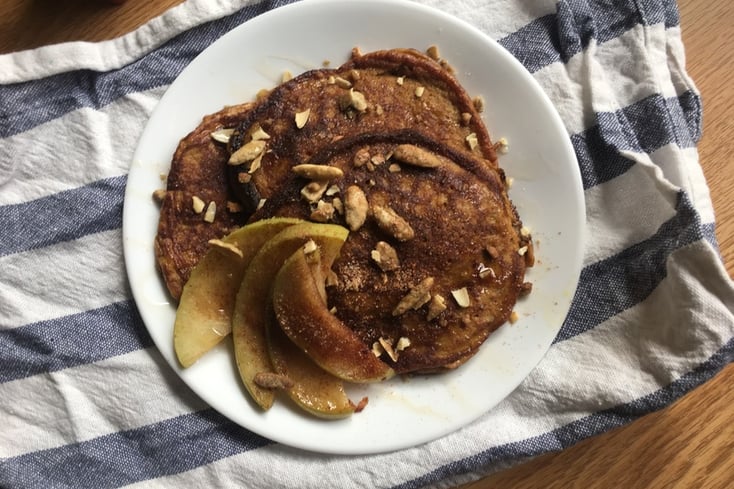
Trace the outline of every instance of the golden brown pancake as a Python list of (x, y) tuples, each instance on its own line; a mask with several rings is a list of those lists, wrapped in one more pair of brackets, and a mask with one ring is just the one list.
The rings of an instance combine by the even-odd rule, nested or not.
[[(333, 268), (337, 283), (328, 288), (328, 300), (336, 315), (368, 345), (410, 343), (392, 359), (387, 352), (380, 356), (399, 373), (428, 372), (455, 367), (471, 358), (490, 333), (506, 321), (524, 287), (525, 266), (533, 264), (530, 237), (521, 235), (521, 223), (506, 191), (506, 183), (491, 140), (473, 102), (444, 64), (414, 50), (400, 49), (357, 55), (340, 68), (309, 71), (279, 86), (253, 104), (240, 106), (210, 116), (182, 141), (174, 157), (156, 243), (156, 254), (171, 294), (177, 298), (190, 270), (207, 249), (206, 242), (241, 224), (273, 216), (288, 216), (323, 221), (317, 206), (343, 208), (348, 186), (360, 188), (371, 208), (364, 224), (351, 232)], [(303, 164), (338, 167), (344, 175), (329, 179), (330, 190), (311, 202), (304, 199), (301, 191), (314, 180), (297, 175), (292, 167)], [(264, 205), (252, 214), (220, 212), (212, 225), (191, 210), (191, 195), (197, 194), (222, 204), (235, 198), (248, 209), (264, 198)], [(229, 166), (226, 159), (249, 143), (255, 130), (267, 133), (262, 157)], [(410, 145), (440, 159), (440, 165), (429, 168), (419, 167), (392, 156), (401, 145)], [(377, 223), (378, 207), (389, 208), (408, 223), (414, 234), (407, 240)], [(397, 314), (395, 308), (418, 284), (425, 283), (433, 281), (426, 297), (432, 300)], [(384, 271), (372, 257), (379, 241), (396, 251), (400, 266)], [(210, 133), (217, 128), (237, 126), (227, 149), (211, 140)], [(327, 220), (348, 226), (344, 212), (335, 211)], [(296, 114), (310, 111), (305, 124), (296, 124)], [(445, 309), (434, 308), (442, 297)], [(525, 256), (520, 250), (531, 247)]]

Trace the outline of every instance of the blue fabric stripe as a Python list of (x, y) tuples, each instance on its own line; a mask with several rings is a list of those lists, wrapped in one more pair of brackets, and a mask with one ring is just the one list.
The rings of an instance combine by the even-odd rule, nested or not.
[(579, 284), (567, 316), (555, 342), (566, 340), (591, 329), (606, 320), (644, 300), (659, 284), (666, 276), (666, 261), (669, 255), (676, 250), (704, 238), (703, 231), (699, 216), (685, 193), (681, 190), (676, 207), (676, 215), (661, 226), (656, 234), (644, 241), (633, 246), (610, 258), (588, 265), (582, 270)]
[(86, 441), (0, 460), (0, 486), (21, 489), (45, 488), (50, 489), (102, 489), (119, 487), (141, 481), (179, 473), (240, 453), (259, 448), (272, 442), (240, 427), (213, 410), (209, 409), (132, 430), (119, 432)]
[(657, 391), (632, 401), (591, 415), (539, 436), (491, 448), (485, 451), (440, 467), (420, 477), (393, 487), (393, 489), (416, 489), (462, 474), (479, 471), (501, 462), (517, 461), (541, 455), (548, 452), (561, 450), (569, 447), (584, 439), (627, 424), (651, 412), (661, 409), (711, 378), (725, 366), (734, 361), (734, 337), (709, 359), (677, 380)]
[(229, 16), (200, 25), (177, 36), (143, 57), (119, 69), (106, 72), (83, 70), (68, 72), (29, 82), (0, 86), (0, 137), (6, 137), (19, 133), (83, 107), (98, 109), (129, 93), (139, 92), (170, 84), (197, 55), (225, 33), (244, 22), (285, 2), (264, 1), (257, 4), (248, 6)]
[(0, 331), (0, 382), (6, 382), (42, 373), (54, 371), (90, 363), (152, 346), (152, 341), (145, 328), (133, 301), (129, 300), (76, 314)]
[(662, 23), (667, 27), (677, 26), (679, 22), (678, 10), (675, 1), (641, 0), (560, 0), (557, 5), (557, 13), (540, 17), (500, 40), (499, 43), (509, 51), (532, 73), (556, 61), (566, 61), (583, 50), (593, 38), (600, 44), (620, 36), (637, 25), (652, 25)]
[[(605, 182), (626, 172), (635, 163), (620, 154), (620, 150), (651, 153), (667, 144), (674, 143), (683, 148), (694, 148), (700, 138), (701, 116), (700, 100), (697, 94), (690, 90), (677, 97), (666, 99), (659, 94), (655, 94), (614, 112), (602, 112), (596, 114), (597, 124), (580, 133), (570, 136), (579, 163), (584, 190)], [(660, 121), (656, 124), (650, 124), (650, 120)]]
[(120, 228), (122, 224), (122, 212), (127, 176), (119, 176), (96, 181), (85, 186), (64, 191), (42, 198), (20, 204), (0, 206), (0, 227), (3, 231), (0, 235), (0, 256), (26, 251), (80, 238), (87, 235)]

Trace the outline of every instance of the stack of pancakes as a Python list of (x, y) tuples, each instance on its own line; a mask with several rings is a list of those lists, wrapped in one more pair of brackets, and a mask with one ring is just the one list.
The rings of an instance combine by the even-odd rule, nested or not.
[[(532, 242), (507, 194), (507, 182), (497, 160), (496, 151), (478, 111), (480, 105), (467, 94), (444, 61), (411, 49), (395, 49), (362, 54), (355, 49), (350, 60), (339, 68), (308, 71), (261, 95), (255, 102), (227, 108), (208, 117), (180, 143), (172, 162), (156, 240), (156, 257), (169, 291), (177, 300), (190, 272), (207, 249), (207, 240), (221, 237), (245, 223), (279, 215), (339, 224), (352, 228), (327, 287), (328, 303), (338, 318), (370, 346), (381, 341), (393, 344), (406, 337), (410, 344), (396, 355), (380, 356), (399, 373), (433, 371), (456, 367), (471, 357), (492, 331), (509, 319), (518, 297), (530, 288), (524, 279), (525, 269), (533, 263)], [(358, 226), (349, 221), (347, 189), (356, 187), (367, 199), (367, 218)], [(420, 284), (432, 283), (425, 301), (398, 313), (395, 306)], [(292, 168), (303, 164), (340, 168), (326, 180), (306, 177)], [(386, 209), (412, 230), (408, 238), (383, 224), (375, 214)], [(205, 221), (191, 206), (193, 196), (217, 204), (214, 222)], [(398, 265), (381, 266), (373, 250), (386, 246), (396, 252)], [(229, 165), (232, 154), (241, 154), (252, 140), (262, 141), (257, 155)], [(226, 143), (215, 141), (210, 134), (221, 129), (230, 129)], [(430, 162), (422, 165), (403, 152), (425, 156)]]

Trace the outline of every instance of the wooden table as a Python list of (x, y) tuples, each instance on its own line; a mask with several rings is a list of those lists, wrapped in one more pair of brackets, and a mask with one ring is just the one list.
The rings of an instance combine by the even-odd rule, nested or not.
[[(644, 417), (629, 425), (581, 442), (561, 453), (546, 455), (465, 486), (464, 489), (503, 488), (655, 488), (659, 487), (702, 488), (734, 488), (734, 365), (729, 365), (713, 379), (662, 411)], [(734, 85), (728, 75), (734, 72), (734, 47), (730, 30), (734, 23), (734, 3), (730, 0), (679, 0), (688, 71), (701, 91), (704, 103), (704, 132), (699, 147), (700, 159), (709, 183), (717, 218), (717, 234), (723, 258), (730, 276), (734, 267), (734, 199), (728, 196), (734, 188), (734, 123)], [(177, 0), (130, 1), (119, 7), (92, 0), (4, 0), (0, 5), (0, 53), (71, 40), (99, 41), (122, 35), (182, 1)]]

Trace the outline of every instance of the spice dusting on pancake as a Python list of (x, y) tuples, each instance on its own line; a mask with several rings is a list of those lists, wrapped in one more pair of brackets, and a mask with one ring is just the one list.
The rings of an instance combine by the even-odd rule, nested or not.
[[(206, 118), (197, 129), (183, 139), (173, 158), (156, 241), (156, 257), (172, 296), (177, 299), (190, 271), (207, 249), (207, 242), (247, 223), (273, 217), (289, 217), (344, 226), (351, 230), (326, 280), (326, 300), (334, 315), (396, 373), (431, 372), (459, 366), (473, 356), (492, 331), (510, 319), (518, 297), (530, 289), (524, 278), (526, 267), (533, 264), (532, 242), (507, 194), (507, 183), (492, 142), (480, 115), (481, 103), (467, 94), (444, 61), (407, 48), (363, 54), (355, 50), (351, 59), (339, 68), (311, 70), (278, 86), (252, 103), (229, 108)], [(194, 196), (217, 205), (216, 219), (208, 223), (191, 205)], [(222, 128), (232, 129), (218, 142), (211, 133)]]

